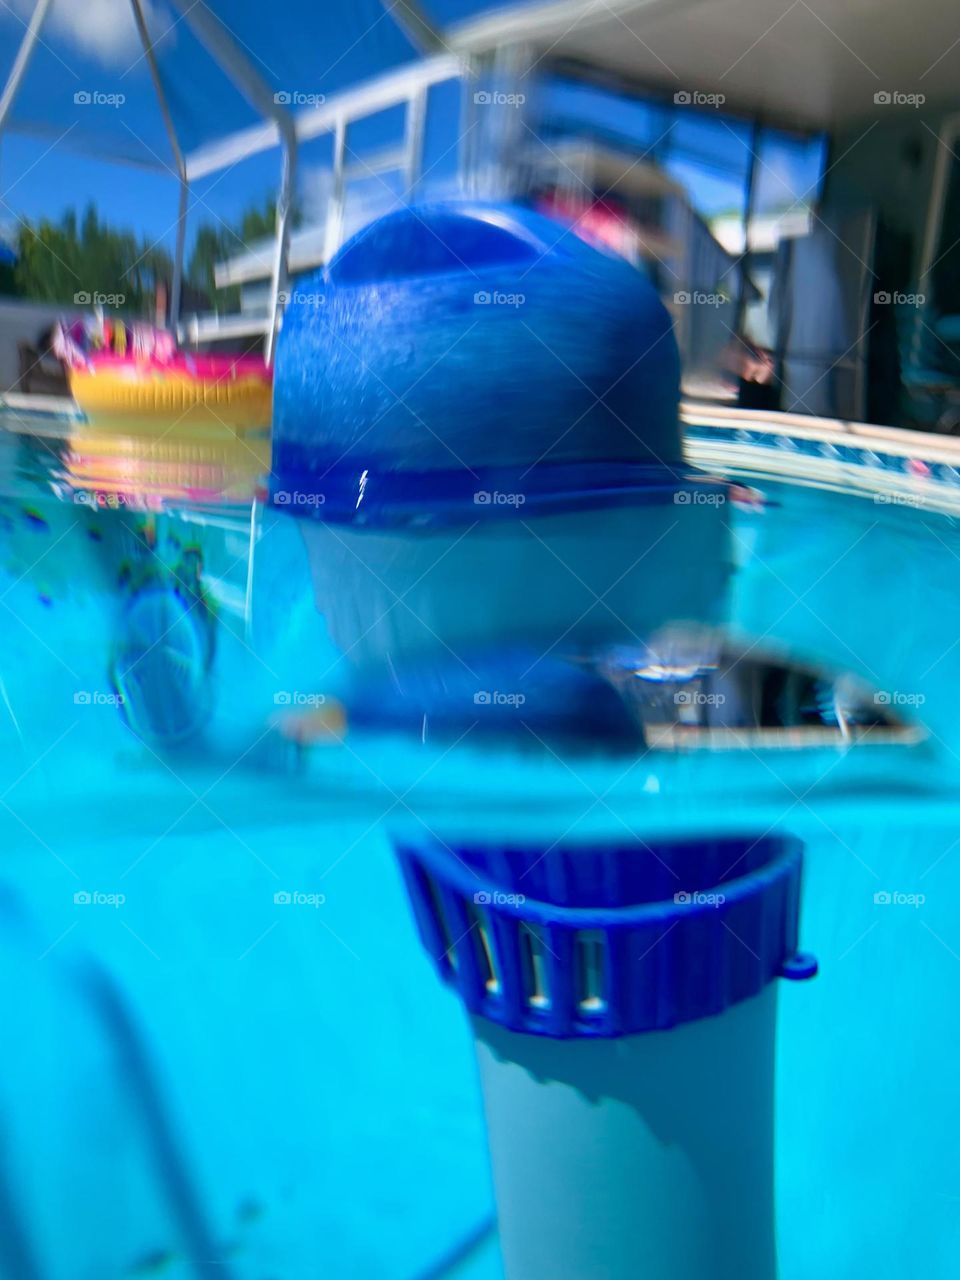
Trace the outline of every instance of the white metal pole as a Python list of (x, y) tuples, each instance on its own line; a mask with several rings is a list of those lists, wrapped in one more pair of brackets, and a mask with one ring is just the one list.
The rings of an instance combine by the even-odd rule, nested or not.
[(272, 364), (276, 339), (282, 313), (289, 276), (288, 264), (290, 227), (294, 199), (297, 153), (295, 137), (292, 146), (284, 139), (281, 180), (276, 209), (276, 219), (277, 235), (272, 273), (271, 297), (272, 301), (271, 323), (265, 346), (265, 358), (268, 364)]
[(332, 165), (332, 188), (328, 202), (327, 217), (324, 241), (324, 263), (328, 262), (339, 246), (343, 225), (345, 197), (345, 171), (346, 121), (344, 117), (339, 117), (336, 124), (334, 138)]
[(423, 147), (427, 90), (421, 86), (411, 94), (406, 106), (405, 133), (405, 196), (408, 201), (415, 199), (422, 171)]
[(286, 284), (288, 273), (289, 228), (293, 202), (298, 144), (294, 120), (278, 100), (279, 95), (270, 87), (243, 52), (238, 47), (227, 29), (205, 5), (194, 0), (171, 0), (197, 37), (242, 94), (264, 118), (276, 124), (283, 149), (283, 166), (277, 204), (277, 238), (272, 280), (272, 324), (268, 334), (265, 353), (268, 361), (272, 360), (275, 338), (281, 307), (281, 296)]
[(429, 17), (418, 0), (381, 0), (382, 5), (404, 32), (421, 54), (430, 54), (446, 47), (442, 28), (438, 27)]
[(152, 38), (149, 33), (142, 7), (142, 0), (131, 0), (134, 16), (177, 169), (180, 187), (174, 269), (170, 300), (170, 327), (177, 336), (180, 315), (186, 224), (189, 190), (186, 166), (174, 123), (160, 75)]
[(178, 219), (174, 266), (170, 304), (170, 321), (171, 327), (179, 344), (179, 331), (184, 265), (185, 240), (189, 192), (189, 185), (185, 175), (181, 177), (178, 210)]
[(0, 95), (0, 130), (1, 132), (12, 107), (40, 34), (41, 29), (51, 4), (53, 0), (38, 0), (19, 49), (2, 95)]

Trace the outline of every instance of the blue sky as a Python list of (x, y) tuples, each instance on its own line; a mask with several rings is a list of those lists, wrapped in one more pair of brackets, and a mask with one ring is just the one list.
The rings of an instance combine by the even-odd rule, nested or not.
[[(180, 188), (173, 174), (103, 161), (61, 145), (48, 152), (49, 142), (9, 133), (0, 141), (0, 193), (7, 207), (0, 206), (0, 229), (15, 229), (17, 215), (31, 222), (44, 218), (58, 219), (70, 206), (80, 212), (91, 200), (113, 227), (128, 229), (173, 251)], [(228, 224), (236, 223), (244, 210), (273, 196), (278, 179), (280, 158), (275, 150), (249, 159), (232, 170), (195, 183), (188, 218), (188, 242), (201, 224), (221, 219)]]
[[(17, 218), (59, 217), (67, 207), (81, 208), (93, 199), (110, 222), (172, 245), (178, 193), (169, 144), (128, 0), (54, 0), (0, 149), (0, 228)], [(235, 41), (270, 88), (329, 96), (415, 57), (411, 44), (378, 0), (320, 4), (315, 0), (282, 0), (284, 22), (277, 22), (277, 9), (256, 0), (207, 0), (231, 29)], [(259, 116), (232, 85), (167, 0), (143, 0), (182, 147), (187, 153), (212, 139), (258, 122)], [(280, 161), (274, 150), (197, 184), (189, 230), (218, 216), (231, 223), (250, 204), (260, 204), (275, 190)], [(6, 79), (36, 0), (4, 0), (0, 5), (0, 86)], [(106, 154), (137, 158), (140, 167), (102, 163)], [(305, 164), (303, 186), (308, 195), (315, 178)], [(99, 95), (114, 105), (88, 100)]]

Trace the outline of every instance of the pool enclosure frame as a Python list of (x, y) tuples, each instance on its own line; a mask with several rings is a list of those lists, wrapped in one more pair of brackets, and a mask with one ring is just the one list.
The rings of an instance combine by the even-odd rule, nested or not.
[[(286, 284), (289, 225), (296, 170), (297, 148), (296, 130), (292, 118), (237, 45), (230, 34), (209, 9), (188, 0), (170, 0), (208, 52), (238, 90), (264, 118), (272, 123), (282, 147), (282, 165), (277, 204), (277, 241), (272, 280), (273, 318), (266, 335), (266, 359), (271, 361), (275, 335), (278, 303)], [(178, 324), (183, 277), (186, 224), (191, 176), (189, 159), (182, 151), (157, 61), (154, 42), (148, 30), (141, 0), (129, 0), (176, 167), (179, 184), (179, 197), (174, 268), (171, 292), (171, 317), (174, 328)], [(52, 0), (37, 0), (0, 100), (0, 136), (6, 123), (52, 5)]]
[[(179, 190), (170, 320), (180, 339), (199, 343), (219, 339), (264, 336), (266, 360), (271, 361), (289, 276), (291, 223), (300, 144), (327, 134), (332, 138), (331, 186), (322, 241), (322, 261), (329, 260), (343, 237), (347, 184), (353, 179), (400, 171), (405, 200), (415, 197), (422, 174), (427, 95), (431, 87), (452, 79), (461, 82), (460, 173), (465, 192), (472, 195), (505, 195), (509, 188), (509, 168), (517, 150), (498, 138), (496, 152), (506, 166), (497, 178), (490, 164), (484, 169), (472, 125), (478, 122), (472, 94), (482, 77), (520, 73), (543, 60), (558, 45), (561, 59), (570, 34), (589, 36), (592, 29), (612, 21), (622, 36), (625, 18), (671, 18), (689, 5), (665, 0), (547, 0), (520, 6), (507, 4), (442, 28), (431, 19), (429, 0), (379, 0), (420, 57), (296, 114), (258, 71), (228, 28), (202, 0), (168, 0), (210, 57), (261, 118), (258, 124), (217, 137), (186, 154), (181, 145), (141, 0), (129, 1), (171, 150)], [(277, 190), (275, 238), (270, 256), (269, 289), (266, 310), (255, 315), (182, 317), (181, 313), (187, 216), (192, 182), (276, 147), (281, 151)], [(351, 158), (347, 129), (354, 122), (399, 105), (405, 110), (401, 143), (361, 159)], [(2, 135), (53, 2), (36, 0), (0, 100), (0, 131)], [(938, 142), (941, 151), (929, 203), (922, 267), (929, 272), (941, 219), (946, 170), (953, 136), (945, 125)], [(745, 116), (746, 104), (733, 105), (734, 114), (756, 120), (759, 110), (767, 124), (778, 125), (775, 111), (764, 113), (758, 98), (753, 115)], [(799, 126), (834, 133), (826, 117)], [(664, 84), (645, 86), (655, 97), (664, 93)], [(519, 134), (522, 126), (517, 117), (506, 124)], [(745, 243), (742, 266), (746, 270), (751, 248)], [(633, 92), (640, 91), (642, 80), (629, 82)], [(622, 73), (611, 71), (614, 80), (624, 84)]]
[[(548, 0), (518, 14), (507, 8), (441, 30), (418, 0), (381, 0), (383, 6), (421, 55), (420, 59), (339, 94), (324, 103), (294, 115), (257, 70), (227, 28), (207, 6), (194, 0), (169, 0), (212, 59), (261, 118), (261, 123), (225, 136), (185, 154), (178, 135), (141, 0), (129, 1), (171, 150), (179, 188), (173, 277), (171, 284), (171, 323), (181, 340), (187, 331), (196, 341), (264, 333), (266, 360), (271, 361), (289, 275), (289, 246), (299, 144), (328, 133), (333, 135), (332, 187), (324, 237), (324, 259), (334, 253), (342, 237), (346, 183), (359, 172), (347, 162), (347, 128), (350, 123), (399, 104), (405, 108), (403, 145), (366, 160), (358, 167), (366, 177), (397, 169), (403, 174), (405, 199), (415, 196), (422, 168), (426, 98), (430, 86), (457, 79), (463, 81), (464, 101), (485, 62), (496, 62), (496, 49), (513, 59), (524, 42), (644, 6), (657, 0), (606, 0), (599, 6), (576, 0)], [(191, 183), (279, 144), (281, 151), (268, 315), (254, 320), (216, 318), (213, 326), (184, 325), (180, 314), (183, 289), (186, 225)], [(52, 5), (52, 0), (37, 0), (0, 99), (0, 137), (4, 130)]]

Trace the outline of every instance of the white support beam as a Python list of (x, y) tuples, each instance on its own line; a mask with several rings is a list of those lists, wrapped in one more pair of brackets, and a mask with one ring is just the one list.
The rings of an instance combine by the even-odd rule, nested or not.
[(1, 132), (12, 107), (33, 53), (52, 0), (38, 0), (25, 33), (0, 100), (0, 130)]
[(345, 177), (347, 181), (366, 179), (380, 174), (406, 170), (408, 159), (406, 148), (388, 147), (361, 157), (345, 165)]
[(413, 45), (424, 55), (440, 51), (446, 48), (442, 29), (432, 22), (419, 0), (381, 0), (382, 6), (407, 35)]
[(276, 339), (285, 302), (289, 275), (289, 242), (295, 190), (297, 153), (295, 134), (292, 143), (284, 144), (281, 179), (276, 210), (277, 237), (271, 284), (272, 314), (272, 323), (266, 339), (264, 356), (268, 364), (272, 364)]
[(178, 216), (174, 268), (170, 299), (170, 329), (176, 334), (180, 316), (184, 262), (186, 225), (189, 197), (189, 186), (184, 158), (156, 59), (154, 43), (148, 29), (141, 0), (131, 0), (131, 5), (176, 167), (179, 180)]
[(328, 203), (324, 248), (324, 261), (328, 263), (339, 246), (343, 228), (345, 205), (345, 175), (346, 121), (342, 116), (336, 123), (332, 172), (332, 188)]
[[(302, 143), (336, 130), (338, 119), (357, 120), (394, 106), (410, 97), (416, 90), (459, 78), (465, 69), (464, 60), (458, 56), (442, 55), (417, 62), (364, 83), (351, 90), (333, 96), (324, 103), (297, 113), (293, 118), (297, 137)], [(188, 176), (191, 180), (217, 172), (243, 159), (276, 146), (281, 139), (275, 123), (266, 123), (228, 135), (212, 144), (197, 149), (186, 157)]]
[(423, 167), (423, 152), (427, 97), (427, 89), (421, 85), (413, 93), (407, 103), (406, 110), (404, 149), (405, 153), (404, 166), (405, 198), (410, 201), (415, 199)]
[(297, 133), (292, 116), (285, 110), (279, 98), (234, 41), (228, 30), (205, 4), (192, 0), (171, 0), (196, 36), (246, 99), (264, 119), (273, 123), (278, 133), (283, 151), (281, 179), (277, 202), (276, 223), (277, 244), (272, 279), (272, 291), (274, 323), (266, 341), (265, 355), (268, 362), (272, 361), (274, 344), (282, 306), (281, 299), (287, 284), (287, 261), (290, 226), (294, 198), (298, 144)]

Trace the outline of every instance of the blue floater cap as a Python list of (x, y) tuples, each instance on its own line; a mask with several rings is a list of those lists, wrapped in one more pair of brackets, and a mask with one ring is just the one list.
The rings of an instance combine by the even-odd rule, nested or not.
[(462, 202), (403, 208), (369, 225), (344, 246), (324, 271), (299, 280), (288, 297), (275, 368), (272, 495), (294, 513), (327, 520), (350, 517), (373, 491), (392, 505), (427, 503), (437, 484), (475, 513), (474, 493), (493, 485), (515, 493), (533, 473), (538, 494), (558, 488), (571, 501), (609, 483), (613, 463), (637, 485), (675, 483), (683, 464), (678, 416), (679, 358), (669, 314), (643, 271), (584, 242), (563, 225), (521, 206)]
[(778, 976), (805, 978), (817, 971), (815, 962), (796, 951), (803, 847), (795, 838), (769, 835), (586, 846), (451, 845), (433, 837), (397, 840), (396, 846), (423, 942), (444, 981), (457, 990), (469, 1011), (516, 1031), (561, 1038), (612, 1037), (663, 1029), (716, 1014), (756, 994)]

